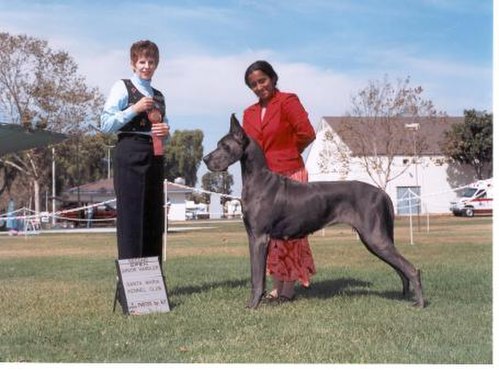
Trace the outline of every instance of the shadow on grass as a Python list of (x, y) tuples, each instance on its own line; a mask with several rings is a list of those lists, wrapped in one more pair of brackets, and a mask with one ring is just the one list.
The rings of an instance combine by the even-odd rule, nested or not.
[(223, 288), (227, 289), (234, 288), (246, 287), (248, 284), (248, 279), (242, 279), (238, 280), (228, 280), (216, 282), (208, 282), (203, 284), (169, 287), (167, 285), (167, 290), (170, 304), (170, 308), (172, 309), (183, 304), (183, 299), (179, 298), (183, 295), (192, 295), (201, 293), (209, 291), (215, 289), (219, 288)]
[(217, 282), (211, 282), (198, 285), (192, 285), (169, 288), (169, 292), (175, 295), (189, 295), (199, 293), (218, 288), (237, 288), (243, 286), (247, 286), (249, 281), (246, 279), (242, 279), (238, 280), (229, 280)]
[[(371, 289), (372, 283), (356, 279), (342, 278), (340, 279), (335, 279), (313, 282), (310, 288), (305, 288), (301, 287), (297, 289), (297, 295), (303, 298), (331, 299), (335, 296), (353, 297), (364, 296), (377, 296), (391, 300), (400, 300), (411, 301), (412, 297), (403, 297), (402, 290), (398, 291), (391, 290), (389, 291), (376, 291)], [(249, 288), (249, 279), (241, 279), (239, 280), (228, 280), (216, 282), (209, 282), (202, 284), (194, 285), (190, 285), (168, 288), (169, 294), (174, 296), (191, 295), (200, 293), (219, 288)]]
[(412, 301), (412, 295), (405, 297), (402, 293), (402, 289), (399, 291), (389, 290), (391, 291), (377, 291), (370, 289), (372, 287), (372, 283), (361, 280), (355, 279), (341, 278), (343, 279), (328, 280), (313, 282), (309, 288), (300, 287), (297, 292), (298, 295), (304, 298), (308, 298), (329, 299), (335, 296), (353, 297), (364, 296), (377, 296), (391, 300), (397, 300)]

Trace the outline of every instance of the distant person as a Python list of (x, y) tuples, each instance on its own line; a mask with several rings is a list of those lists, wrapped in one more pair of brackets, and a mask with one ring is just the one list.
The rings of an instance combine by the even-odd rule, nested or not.
[(7, 216), (6, 227), (9, 233), (9, 235), (17, 235), (18, 229), (18, 221), (16, 218), (15, 206), (15, 202), (11, 197), (10, 199), (7, 208)]
[(162, 151), (155, 154), (157, 138), (161, 144), (169, 134), (169, 128), (165, 114), (165, 102), (163, 94), (150, 85), (159, 62), (159, 50), (156, 44), (148, 40), (135, 42), (130, 49), (130, 62), (133, 73), (130, 78), (117, 81), (112, 87), (101, 116), (101, 130), (108, 133), (118, 133), (118, 141), (114, 153), (114, 185), (117, 202), (117, 230), (118, 258), (123, 259), (158, 256), (161, 264), (162, 260), (162, 237), (164, 230), (164, 195), (163, 191), (164, 171), (164, 157)]
[[(248, 67), (245, 73), (245, 83), (257, 96), (258, 102), (250, 106), (244, 111), (243, 120), (243, 130), (259, 144), (263, 151), (270, 170), (297, 181), (308, 182), (308, 175), (301, 154), (304, 150), (315, 138), (315, 132), (308, 118), (308, 115), (296, 94), (280, 92), (277, 86), (278, 76), (271, 65), (265, 61), (256, 61)], [(311, 250), (306, 237), (301, 239), (285, 241), (272, 239), (269, 244), (267, 262), (267, 271), (273, 278), (273, 289), (264, 297), (264, 301), (281, 303), (293, 300), (295, 295), (295, 281), (299, 281), (304, 287), (308, 287), (310, 283), (310, 276), (316, 272)]]
[(2, 230), (6, 229), (6, 219), (3, 218), (7, 215), (5, 209), (1, 209), (3, 210), (0, 210), (0, 231), (4, 231)]
[[(87, 216), (86, 214), (87, 220), (87, 228), (91, 228), (93, 219), (93, 207), (92, 207), (89, 205), (87, 205), (87, 208), (85, 209)], [(88, 207), (89, 206), (91, 207)]]

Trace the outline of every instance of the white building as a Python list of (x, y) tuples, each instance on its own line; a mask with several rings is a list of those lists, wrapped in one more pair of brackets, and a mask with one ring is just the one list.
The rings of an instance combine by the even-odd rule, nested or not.
[[(476, 180), (474, 170), (470, 167), (449, 163), (443, 154), (442, 145), (445, 135), (452, 125), (463, 121), (464, 117), (449, 117), (433, 119), (421, 118), (416, 122), (402, 117), (395, 122), (384, 123), (378, 118), (376, 122), (372, 119), (349, 117), (323, 117), (316, 129), (317, 138), (311, 146), (306, 161), (306, 167), (309, 173), (309, 181), (332, 180), (358, 180), (379, 186), (384, 189), (392, 199), (397, 216), (412, 213), (449, 213), (450, 202), (458, 196), (454, 190)], [(385, 178), (389, 166), (392, 179), (387, 182)], [(417, 204), (418, 194), (421, 198), (421, 205)], [(391, 125), (387, 130), (383, 129), (384, 124)]]
[(192, 193), (192, 189), (191, 189), (180, 184), (173, 183), (164, 181), (164, 187), (165, 195), (168, 206), (168, 219), (172, 221), (186, 221), (186, 199), (187, 195)]

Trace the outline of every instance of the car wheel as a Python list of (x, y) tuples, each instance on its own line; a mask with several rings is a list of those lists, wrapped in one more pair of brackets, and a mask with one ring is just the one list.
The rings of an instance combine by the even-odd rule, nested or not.
[(468, 217), (473, 217), (474, 215), (474, 209), (472, 208), (466, 208), (464, 213), (466, 213), (464, 214)]

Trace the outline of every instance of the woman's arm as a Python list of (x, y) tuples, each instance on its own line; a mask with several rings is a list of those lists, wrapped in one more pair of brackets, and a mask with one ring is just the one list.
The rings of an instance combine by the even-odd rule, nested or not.
[(287, 121), (291, 124), (294, 129), (296, 138), (296, 144), (300, 154), (311, 143), (314, 141), (316, 136), (315, 131), (309, 120), (308, 115), (296, 94), (290, 94), (283, 103), (283, 113), (285, 114)]
[(135, 117), (136, 113), (131, 106), (127, 108), (128, 102), (128, 93), (125, 84), (120, 80), (115, 83), (112, 87), (103, 109), (101, 116), (101, 130), (106, 133), (112, 133), (116, 132)]

